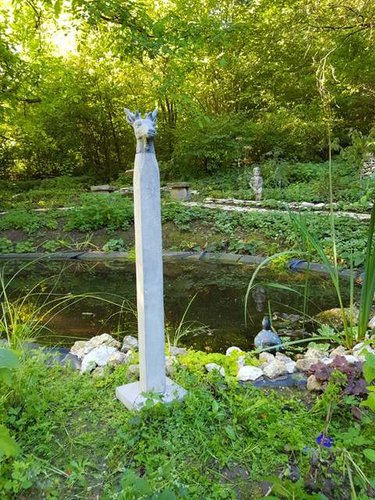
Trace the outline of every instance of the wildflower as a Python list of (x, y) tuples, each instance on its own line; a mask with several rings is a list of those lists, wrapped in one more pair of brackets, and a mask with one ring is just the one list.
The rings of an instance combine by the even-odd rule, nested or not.
[(322, 433), (317, 437), (316, 441), (318, 445), (329, 448), (333, 445), (333, 438), (330, 437), (325, 435), (326, 434)]

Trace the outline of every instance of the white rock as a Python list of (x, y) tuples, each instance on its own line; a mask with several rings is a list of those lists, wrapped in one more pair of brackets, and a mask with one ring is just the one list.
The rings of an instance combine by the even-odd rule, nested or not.
[(82, 359), (87, 352), (85, 352), (85, 348), (88, 343), (87, 341), (76, 341), (73, 345), (70, 350), (70, 353), (77, 356), (80, 359)]
[(100, 367), (97, 366), (92, 372), (93, 379), (94, 378), (103, 378), (105, 374), (105, 368), (104, 366)]
[(314, 359), (318, 360), (326, 356), (326, 352), (322, 350), (317, 348), (309, 347), (306, 352), (304, 356), (306, 358), (310, 359)]
[(263, 367), (263, 372), (265, 376), (272, 379), (282, 375), (284, 375), (288, 373), (288, 371), (285, 363), (275, 358), (272, 362)]
[(295, 372), (296, 362), (289, 357), (282, 353), (277, 352), (275, 357), (280, 361), (281, 361), (285, 364), (287, 372), (287, 373), (291, 374)]
[(84, 358), (84, 356), (91, 352), (95, 348), (101, 346), (106, 346), (110, 347), (119, 348), (121, 344), (115, 339), (110, 335), (106, 333), (94, 337), (87, 341), (76, 341), (70, 350), (71, 353), (75, 355), (80, 359)]
[(139, 365), (135, 364), (132, 364), (131, 366), (130, 364), (127, 370), (127, 373), (131, 375), (139, 376), (140, 370)]
[(375, 316), (373, 316), (370, 320), (368, 324), (368, 328), (373, 329), (375, 329)]
[(360, 361), (361, 360), (357, 357), (353, 355), (346, 355), (344, 356), (346, 360), (349, 364), (354, 364)]
[(116, 348), (107, 346), (99, 346), (90, 351), (87, 355), (85, 355), (82, 361), (81, 369), (81, 373), (90, 372), (96, 366), (105, 366), (113, 355), (118, 352)]
[(117, 351), (109, 358), (107, 363), (109, 366), (113, 366), (127, 363), (129, 360), (131, 351), (129, 351), (126, 354), (122, 352), (118, 351)]
[(322, 358), (321, 357), (320, 362), (323, 363), (325, 365), (329, 365), (333, 362), (333, 358), (331, 358), (326, 356)]
[(261, 352), (259, 356), (259, 362), (260, 360), (262, 365), (265, 364), (270, 363), (275, 359), (274, 355), (268, 352)]
[(253, 381), (263, 376), (263, 372), (260, 368), (253, 366), (241, 366), (237, 374), (237, 379), (241, 381)]
[(339, 346), (332, 350), (329, 356), (332, 358), (334, 358), (337, 356), (344, 356), (349, 353), (348, 352), (343, 346)]
[(172, 357), (166, 357), (165, 363), (166, 373), (169, 377), (173, 377), (173, 376), (175, 372), (176, 363), (176, 359)]
[(324, 385), (319, 381), (318, 381), (314, 375), (310, 375), (307, 380), (307, 390), (310, 391), (321, 391), (324, 389)]
[(129, 350), (138, 350), (138, 339), (133, 336), (129, 335), (128, 335), (124, 337), (121, 349), (122, 352), (126, 352)]
[(225, 369), (219, 365), (215, 363), (209, 363), (205, 365), (207, 372), (210, 372), (214, 370), (220, 371), (218, 372), (223, 376), (225, 376)]
[(311, 366), (319, 362), (320, 361), (314, 358), (303, 358), (297, 360), (295, 367), (298, 371), (304, 371), (302, 372), (309, 371), (311, 367)]
[(229, 347), (226, 351), (226, 355), (229, 356), (230, 356), (232, 352), (241, 352), (241, 349), (235, 346), (233, 346)]
[(245, 360), (245, 356), (241, 355), (243, 356), (239, 356), (237, 360), (237, 364), (238, 368), (245, 366), (246, 362)]
[(110, 335), (106, 333), (103, 333), (103, 334), (96, 336), (92, 338), (88, 341), (88, 344), (93, 348), (101, 346), (115, 347), (115, 348), (119, 349), (121, 345), (121, 343), (115, 339)]
[(187, 350), (187, 349), (175, 346), (171, 346), (169, 350), (170, 354), (173, 356), (186, 355), (188, 351)]
[(366, 346), (364, 342), (362, 342), (355, 345), (352, 350), (352, 354), (357, 357), (360, 361), (364, 361), (367, 353), (371, 353), (375, 355), (375, 349), (374, 349), (368, 345), (367, 344)]

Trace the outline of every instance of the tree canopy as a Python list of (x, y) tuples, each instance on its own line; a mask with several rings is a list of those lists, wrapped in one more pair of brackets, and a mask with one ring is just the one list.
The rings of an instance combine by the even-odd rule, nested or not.
[[(375, 106), (375, 40), (374, 36), (375, 4), (370, 0), (177, 0), (152, 1), (147, 4), (137, 0), (0, 0), (0, 175), (11, 178), (90, 174), (98, 179), (109, 180), (131, 165), (134, 152), (132, 132), (125, 122), (123, 106), (147, 112), (157, 104), (159, 108), (158, 156), (164, 173), (172, 172), (176, 175), (201, 175), (232, 167), (246, 146), (251, 161), (256, 162), (268, 157), (307, 161), (324, 159), (327, 154), (327, 119), (330, 123), (335, 143), (343, 147), (350, 144), (353, 132), (366, 136), (373, 132)], [(324, 102), (328, 95), (329, 114)]]

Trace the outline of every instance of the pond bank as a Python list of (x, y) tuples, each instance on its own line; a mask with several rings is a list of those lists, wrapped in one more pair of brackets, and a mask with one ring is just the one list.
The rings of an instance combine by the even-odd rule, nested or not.
[[(28, 261), (39, 260), (67, 260), (90, 261), (104, 261), (119, 260), (134, 261), (134, 253), (118, 251), (114, 252), (86, 251), (80, 252), (56, 252), (50, 253), (42, 252), (18, 253), (0, 254), (0, 260), (24, 260)], [(208, 252), (204, 251), (200, 252), (188, 251), (165, 251), (162, 258), (167, 261), (195, 260), (220, 264), (239, 265), (259, 265), (268, 257), (257, 255), (245, 255), (233, 253), (221, 252)], [(325, 265), (318, 263), (312, 263), (302, 259), (291, 259), (286, 267), (291, 271), (308, 272), (329, 276), (330, 272)], [(339, 273), (342, 277), (349, 278), (360, 279), (364, 276), (361, 269), (343, 269)]]

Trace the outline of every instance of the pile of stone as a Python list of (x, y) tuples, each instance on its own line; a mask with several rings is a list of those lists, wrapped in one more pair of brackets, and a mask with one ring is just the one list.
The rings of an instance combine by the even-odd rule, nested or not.
[[(94, 337), (87, 341), (76, 341), (70, 350), (70, 356), (75, 358), (74, 366), (83, 373), (90, 373), (95, 377), (99, 377), (103, 375), (105, 366), (114, 367), (121, 364), (128, 364), (128, 373), (135, 376), (139, 376), (139, 364), (131, 364), (134, 359), (133, 353), (138, 351), (138, 339), (130, 335), (125, 336), (121, 342), (117, 340), (106, 332), (102, 334)], [(166, 356), (166, 372), (168, 376), (173, 376), (177, 362), (177, 357), (187, 353), (187, 349), (171, 346), (169, 350), (169, 356)]]
[(138, 350), (138, 340), (134, 337), (126, 335), (121, 343), (110, 335), (106, 333), (102, 334), (94, 337), (87, 341), (76, 341), (70, 350), (70, 354), (76, 356), (80, 362), (79, 366), (81, 373), (93, 373), (93, 375), (102, 375), (105, 366), (115, 366), (121, 364), (130, 363), (134, 351)]
[[(375, 350), (363, 343), (358, 343), (350, 352), (341, 346), (336, 348), (331, 351), (325, 351), (318, 348), (309, 347), (304, 355), (297, 355), (295, 361), (291, 358), (282, 353), (278, 352), (275, 355), (267, 352), (260, 353), (259, 358), (259, 366), (247, 365), (245, 355), (238, 347), (233, 346), (227, 349), (226, 354), (229, 357), (234, 351), (238, 351), (239, 355), (237, 359), (238, 368), (237, 379), (243, 382), (254, 382), (261, 379), (266, 380), (276, 380), (298, 372), (307, 375), (312, 366), (319, 362), (329, 365), (338, 356), (343, 356), (348, 363), (355, 363), (365, 360), (365, 356), (367, 352), (371, 352), (375, 354)], [(307, 388), (310, 390), (321, 390), (321, 386), (318, 385), (314, 375), (310, 375), (307, 379)], [(209, 363), (205, 367), (208, 372), (216, 370), (223, 376), (225, 376), (225, 369), (221, 366), (215, 363)]]

